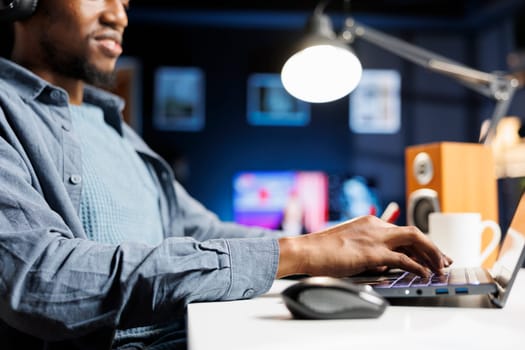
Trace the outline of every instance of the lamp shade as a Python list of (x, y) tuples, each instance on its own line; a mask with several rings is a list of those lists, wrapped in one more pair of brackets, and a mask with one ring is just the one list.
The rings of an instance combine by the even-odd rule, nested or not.
[(324, 15), (314, 15), (310, 20), (308, 26), (309, 32), (301, 44), (299, 50), (288, 59), (283, 66), (281, 73), (281, 79), (285, 89), (294, 97), (309, 102), (318, 103), (334, 101), (350, 93), (357, 85), (361, 79), (362, 71), (361, 63), (349, 46), (336, 38), (328, 18)]
[(360, 63), (356, 56), (349, 50), (330, 45), (317, 45), (306, 48), (290, 57), (284, 65), (282, 69), (281, 76), (282, 82), (286, 90), (293, 96), (304, 101), (318, 103), (334, 101), (345, 96), (355, 89), (361, 78), (362, 72), (362, 68)]

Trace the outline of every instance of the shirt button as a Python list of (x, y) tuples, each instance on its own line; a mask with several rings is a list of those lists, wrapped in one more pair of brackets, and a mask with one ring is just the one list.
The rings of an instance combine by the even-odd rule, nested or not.
[(61, 97), (61, 93), (59, 91), (55, 90), (53, 90), (50, 95), (53, 100), (59, 100)]
[(69, 179), (70, 183), (76, 185), (80, 184), (82, 180), (81, 176), (79, 175), (73, 174), (75, 175), (71, 175)]
[(250, 289), (252, 288), (245, 290), (243, 294), (244, 299), (245, 298), (249, 298), (253, 296), (254, 294), (254, 289)]

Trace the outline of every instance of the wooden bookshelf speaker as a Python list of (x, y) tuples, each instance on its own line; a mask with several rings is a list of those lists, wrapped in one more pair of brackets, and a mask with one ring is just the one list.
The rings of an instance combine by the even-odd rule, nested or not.
[[(410, 146), (405, 149), (406, 191), (407, 209), (407, 224), (417, 226), (423, 233), (428, 233), (428, 215), (432, 212), (438, 211), (445, 212), (480, 212), (483, 220), (491, 219), (498, 222), (498, 203), (497, 180), (495, 172), (495, 165), (491, 148), (477, 143), (441, 142)], [(497, 250), (483, 262), (483, 266), (491, 267), (497, 256)], [(482, 241), (482, 249), (490, 242), (491, 232), (485, 232)]]

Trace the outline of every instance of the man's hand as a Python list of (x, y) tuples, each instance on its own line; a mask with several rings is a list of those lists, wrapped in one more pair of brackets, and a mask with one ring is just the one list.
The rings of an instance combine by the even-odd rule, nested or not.
[(280, 257), (277, 278), (295, 274), (305, 274), (315, 276), (323, 275), (339, 277), (349, 276), (369, 270), (382, 270), (388, 268), (398, 268), (412, 272), (422, 276), (428, 276), (431, 271), (440, 273), (443, 268), (449, 266), (452, 260), (444, 255), (427, 236), (415, 227), (411, 226), (397, 226), (386, 222), (374, 216), (363, 216), (326, 229), (321, 231), (300, 236), (288, 237), (279, 239), (280, 249)]

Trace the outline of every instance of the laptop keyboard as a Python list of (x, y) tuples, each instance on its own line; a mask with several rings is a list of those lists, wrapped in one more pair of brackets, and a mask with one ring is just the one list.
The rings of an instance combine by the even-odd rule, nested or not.
[(488, 279), (485, 272), (482, 268), (456, 268), (446, 270), (443, 275), (434, 274), (429, 277), (421, 277), (411, 272), (401, 271), (391, 274), (374, 284), (374, 287), (385, 288), (401, 288), (412, 287), (439, 286), (472, 284), (476, 285), (488, 282)]

